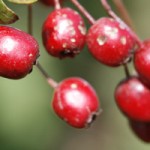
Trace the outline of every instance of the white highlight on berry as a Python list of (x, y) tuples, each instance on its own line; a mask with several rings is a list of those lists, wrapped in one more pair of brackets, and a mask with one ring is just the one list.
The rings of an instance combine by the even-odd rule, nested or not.
[(123, 36), (123, 38), (122, 36), (120, 40), (123, 45), (126, 45), (127, 42), (126, 37)]
[(109, 36), (111, 38), (115, 38), (116, 37), (118, 32), (118, 28), (115, 27), (113, 28), (109, 26), (106, 26), (104, 30), (105, 30), (105, 34)]
[(75, 43), (76, 41), (76, 39), (72, 38), (71, 39), (70, 38), (71, 42)]
[(96, 39), (98, 43), (100, 46), (101, 46), (105, 44), (107, 40), (107, 37), (105, 36), (100, 36)]
[(67, 43), (63, 43), (62, 47), (65, 48), (67, 47)]
[(78, 25), (78, 28), (83, 36), (84, 35), (86, 34), (86, 28), (81, 25)]
[(30, 53), (29, 56), (30, 57), (32, 57), (34, 55)]
[(68, 19), (69, 20), (62, 20), (58, 25), (54, 27), (54, 30), (59, 32), (59, 34), (63, 34), (66, 33), (67, 28), (68, 28), (74, 23), (72, 21)]
[(79, 86), (78, 85), (73, 83), (72, 85), (71, 83), (71, 88), (75, 89)]
[(2, 43), (4, 44), (1, 44), (2, 48), (2, 53), (6, 53), (11, 51), (14, 50), (14, 46), (15, 48), (18, 44), (18, 42), (13, 40), (13, 39), (10, 38), (12, 37), (4, 36), (6, 37), (2, 38)]

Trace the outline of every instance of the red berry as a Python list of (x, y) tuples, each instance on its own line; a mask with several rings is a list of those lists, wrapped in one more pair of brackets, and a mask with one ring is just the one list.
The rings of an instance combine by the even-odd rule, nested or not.
[(12, 27), (6, 26), (0, 26), (0, 76), (13, 79), (19, 79), (25, 77), (32, 69), (34, 63), (35, 65), (36, 60), (39, 55), (39, 49), (37, 41), (31, 36), (28, 34), (20, 30), (16, 29)]
[(130, 78), (125, 80), (120, 83), (117, 87), (115, 91), (115, 96), (116, 102), (121, 111), (128, 117), (134, 120), (148, 122), (150, 122), (150, 89), (144, 84), (140, 81), (138, 77), (132, 77)]
[(135, 68), (138, 73), (143, 80), (144, 81), (148, 82), (147, 81), (150, 83), (150, 40), (147, 40), (143, 42), (143, 47), (142, 47), (135, 52), (134, 58), (134, 62)]
[[(48, 6), (54, 6), (54, 0), (41, 0), (39, 1)], [(61, 4), (63, 0), (59, 0), (60, 2)]]
[(115, 20), (110, 18), (105, 18), (107, 17), (103, 18), (102, 18), (95, 22), (95, 24), (91, 26), (88, 32), (87, 37), (87, 43), (89, 50), (94, 57), (100, 62), (106, 65), (111, 66), (118, 66), (125, 63), (130, 60), (130, 58), (132, 55), (135, 43), (135, 41), (134, 39), (129, 32), (123, 25), (119, 23)]
[(55, 10), (49, 14), (43, 26), (43, 33), (42, 31), (43, 39), (43, 43), (48, 53), (53, 56), (61, 58), (68, 57), (72, 57), (79, 53), (81, 53), (80, 52), (84, 46), (85, 42), (85, 36), (86, 32), (85, 27), (83, 20), (79, 14), (75, 11), (69, 8), (63, 8), (61, 9)]
[(52, 103), (54, 111), (56, 112), (58, 116), (64, 120), (69, 124), (74, 127), (78, 128), (82, 128), (86, 127), (91, 124), (98, 114), (99, 110), (99, 101), (95, 91), (86, 81), (80, 78), (72, 77), (73, 78), (68, 78), (59, 83), (55, 90), (53, 99)]
[(136, 134), (138, 138), (139, 137), (142, 141), (146, 142), (150, 142), (150, 122), (145, 123), (147, 122), (142, 122), (131, 120), (130, 119), (129, 124), (132, 130), (135, 134), (135, 136)]

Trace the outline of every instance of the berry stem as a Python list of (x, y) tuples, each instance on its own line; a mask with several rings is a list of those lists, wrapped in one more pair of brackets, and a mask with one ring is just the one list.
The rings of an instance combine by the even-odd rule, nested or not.
[(28, 6), (28, 33), (32, 35), (32, 23), (33, 25), (32, 20), (32, 13), (33, 15), (32, 10), (32, 5), (30, 3)]
[(128, 68), (127, 64), (123, 64), (124, 69), (126, 77), (127, 78), (131, 77), (130, 76), (129, 68)]
[[(58, 84), (55, 80), (53, 80), (43, 68), (39, 62), (37, 62), (36, 65), (39, 70), (44, 77), (48, 83), (52, 88), (56, 88)], [(32, 24), (33, 26), (32, 19), (33, 21), (32, 13), (33, 15), (32, 9), (32, 5), (30, 5), (32, 4), (28, 5), (28, 32), (31, 36), (33, 33), (33, 29), (32, 26), (33, 28)]]
[(61, 8), (60, 1), (58, 0), (54, 0), (54, 5), (55, 9), (60, 9)]
[(39, 70), (42, 74), (45, 79), (46, 79), (48, 83), (52, 88), (56, 88), (58, 84), (55, 80), (53, 80), (43, 68), (39, 62), (38, 61), (36, 65)]
[(133, 24), (133, 22), (125, 6), (123, 2), (123, 0), (112, 0), (116, 7), (119, 13), (119, 14), (126, 24), (133, 30), (135, 30), (135, 28)]
[(142, 42), (138, 36), (128, 27), (130, 26), (126, 26), (128, 25), (116, 15), (112, 10), (110, 6), (107, 1), (108, 0), (101, 0), (101, 3), (106, 11), (107, 11), (108, 14), (117, 21), (129, 31), (136, 40), (138, 46), (141, 47), (143, 46)]
[(71, 1), (82, 13), (87, 19), (90, 23), (90, 24), (94, 24), (95, 23), (95, 19), (90, 15), (92, 14), (88, 14), (90, 13), (77, 1), (79, 0), (71, 0)]

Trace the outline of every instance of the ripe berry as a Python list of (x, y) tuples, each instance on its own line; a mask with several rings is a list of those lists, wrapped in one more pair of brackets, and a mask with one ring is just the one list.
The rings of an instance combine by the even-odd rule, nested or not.
[(146, 142), (150, 142), (150, 122), (145, 123), (147, 122), (142, 122), (131, 120), (130, 119), (129, 124), (132, 130), (135, 134), (136, 135), (143, 141)]
[(131, 57), (134, 49), (135, 41), (134, 39), (126, 28), (121, 24), (115, 20), (113, 19), (104, 17), (95, 22), (90, 28), (87, 35), (87, 42), (88, 48), (92, 55), (100, 62), (106, 65), (111, 66), (118, 66), (125, 63), (130, 60)]
[[(39, 1), (48, 6), (54, 6), (54, 0), (41, 0)], [(61, 4), (63, 0), (59, 0), (59, 1)]]
[(31, 36), (28, 34), (20, 30), (16, 29), (12, 27), (6, 26), (0, 26), (0, 76), (12, 79), (19, 79), (25, 77), (32, 69), (34, 63), (35, 65), (36, 60), (39, 55), (39, 49), (37, 41)]
[(82, 49), (85, 43), (85, 36), (86, 32), (85, 27), (83, 20), (79, 14), (75, 11), (69, 8), (61, 8), (63, 9), (59, 9), (55, 10), (49, 14), (43, 25), (43, 33), (42, 31), (43, 39), (43, 43), (48, 53), (53, 56), (61, 58), (68, 57), (72, 57), (79, 53)]
[(83, 128), (89, 126), (95, 119), (99, 112), (99, 101), (95, 91), (91, 86), (91, 85), (84, 80), (80, 78), (74, 77), (70, 78), (68, 78), (59, 83), (54, 92), (54, 95), (52, 103), (53, 108), (57, 115), (64, 120), (69, 124), (74, 127), (79, 128)]
[(150, 83), (150, 40), (147, 40), (143, 42), (143, 47), (142, 47), (135, 52), (134, 58), (134, 62), (135, 68), (138, 73), (143, 80), (144, 81), (148, 82), (147, 81)]
[(120, 83), (117, 87), (115, 91), (115, 96), (116, 102), (121, 111), (128, 117), (134, 120), (148, 122), (150, 122), (150, 89), (144, 84), (140, 81), (138, 77), (132, 77), (130, 78), (125, 80)]

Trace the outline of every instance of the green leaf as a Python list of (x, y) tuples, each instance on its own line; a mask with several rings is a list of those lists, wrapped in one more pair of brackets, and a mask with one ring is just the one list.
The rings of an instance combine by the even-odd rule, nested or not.
[(19, 4), (31, 4), (38, 1), (39, 0), (8, 0), (8, 1)]
[(3, 1), (4, 0), (0, 0), (0, 24), (8, 24), (13, 23), (19, 19), (19, 18), (12, 10), (7, 7)]

